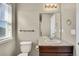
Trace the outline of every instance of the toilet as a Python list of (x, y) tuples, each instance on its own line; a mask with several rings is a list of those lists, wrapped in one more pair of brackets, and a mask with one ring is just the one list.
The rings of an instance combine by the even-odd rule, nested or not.
[(20, 47), (21, 53), (17, 56), (28, 56), (29, 52), (31, 51), (32, 43), (31, 41), (22, 41), (24, 42), (20, 42)]

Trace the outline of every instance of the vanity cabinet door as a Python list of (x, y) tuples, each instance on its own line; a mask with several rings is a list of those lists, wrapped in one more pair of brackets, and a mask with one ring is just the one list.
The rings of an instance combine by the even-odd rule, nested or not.
[(39, 46), (39, 55), (42, 56), (72, 56), (73, 54), (73, 46)]

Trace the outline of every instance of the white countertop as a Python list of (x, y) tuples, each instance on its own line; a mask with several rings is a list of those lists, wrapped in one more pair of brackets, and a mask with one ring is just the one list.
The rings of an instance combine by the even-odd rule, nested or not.
[(55, 40), (45, 39), (39, 39), (39, 41), (38, 45), (41, 46), (74, 46), (74, 44), (69, 43), (65, 41), (61, 40), (53, 39)]

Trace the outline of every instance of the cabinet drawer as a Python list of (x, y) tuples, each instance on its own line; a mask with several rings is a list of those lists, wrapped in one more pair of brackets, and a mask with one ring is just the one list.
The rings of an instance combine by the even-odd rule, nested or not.
[(73, 46), (39, 46), (39, 51), (42, 52), (73, 52)]

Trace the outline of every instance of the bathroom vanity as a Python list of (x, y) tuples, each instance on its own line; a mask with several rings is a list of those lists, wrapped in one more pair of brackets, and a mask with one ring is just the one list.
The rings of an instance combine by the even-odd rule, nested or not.
[(74, 44), (70, 43), (67, 42), (63, 40), (59, 40), (55, 39), (51, 40), (49, 37), (43, 36), (45, 37), (40, 37), (38, 45), (39, 45), (39, 55), (42, 56), (73, 56), (74, 54)]
[(42, 56), (73, 56), (74, 45), (73, 47), (73, 45), (63, 41), (57, 42), (55, 42), (55, 40), (50, 41), (52, 40), (48, 41), (39, 41), (39, 55)]

